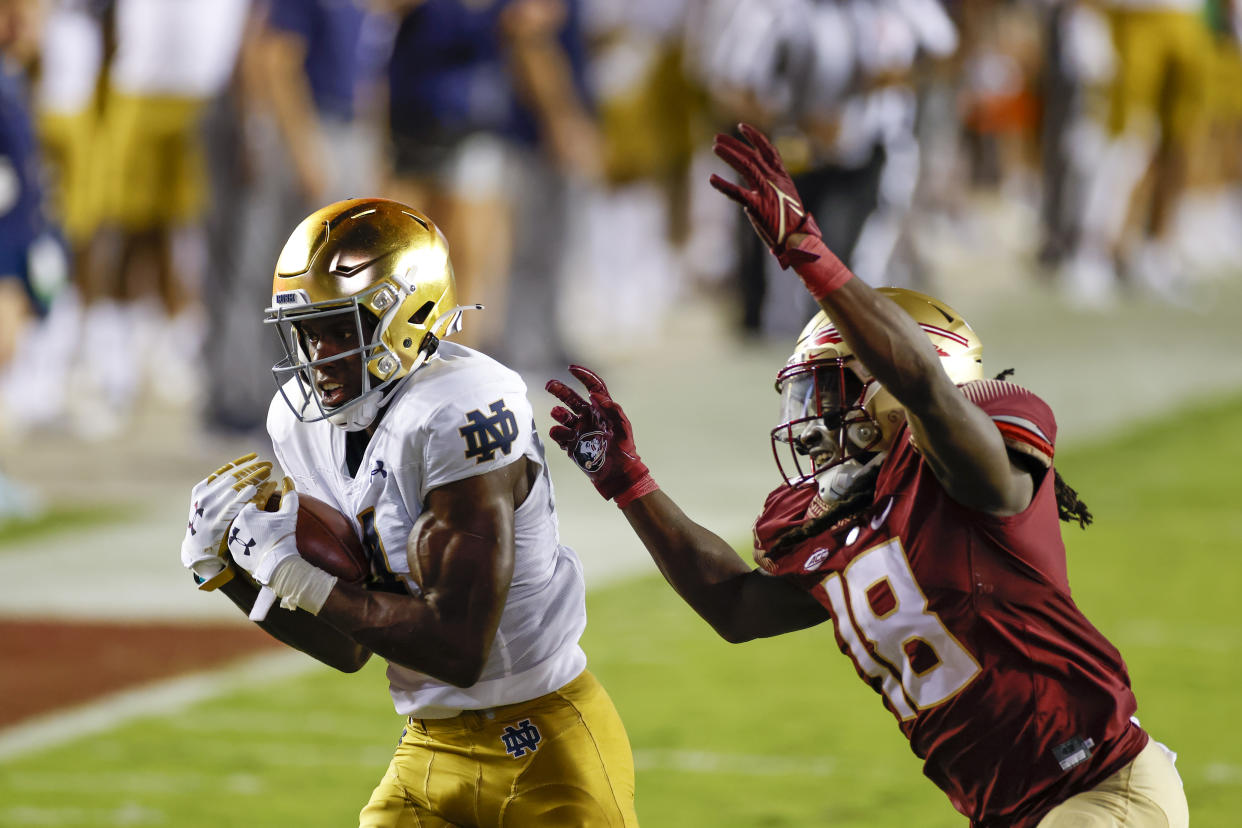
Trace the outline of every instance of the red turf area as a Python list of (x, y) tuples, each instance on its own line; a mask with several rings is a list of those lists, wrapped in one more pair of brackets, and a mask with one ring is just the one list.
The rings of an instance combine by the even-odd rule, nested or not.
[(170, 676), (213, 668), (252, 652), (283, 646), (257, 628), (234, 625), (193, 625), (0, 620), (0, 700), (0, 728), (41, 713), (86, 702), (103, 695)]

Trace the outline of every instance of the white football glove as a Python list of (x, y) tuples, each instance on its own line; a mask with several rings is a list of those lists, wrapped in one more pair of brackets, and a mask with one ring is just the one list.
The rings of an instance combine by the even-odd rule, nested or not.
[(298, 509), (297, 491), (291, 490), (281, 496), (280, 508), (274, 512), (263, 511), (254, 503), (244, 504), (234, 519), (226, 541), (228, 550), (234, 561), (262, 586), (270, 586), (277, 566), (286, 558), (298, 557), (295, 534)]
[(281, 598), (281, 606), (287, 609), (302, 608), (314, 614), (318, 613), (338, 579), (299, 556), (296, 544), (296, 530), (299, 502), (298, 495), (287, 478), (279, 509), (274, 512), (263, 511), (254, 502), (245, 505), (235, 519), (226, 539), (227, 547), (234, 561), (261, 585), (262, 589), (250, 615), (252, 620), (263, 621), (275, 597)]
[(258, 486), (266, 480), (273, 468), (269, 461), (256, 461), (256, 453), (250, 453), (224, 465), (196, 485), (192, 490), (187, 530), (181, 548), (182, 564), (192, 572), (201, 590), (212, 590), (231, 579), (232, 572), (223, 556), (222, 544), (228, 526), (241, 509), (258, 492)]

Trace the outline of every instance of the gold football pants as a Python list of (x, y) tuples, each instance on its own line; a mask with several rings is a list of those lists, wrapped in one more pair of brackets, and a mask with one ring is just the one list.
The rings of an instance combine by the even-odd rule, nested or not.
[(633, 759), (627, 735), (609, 696), (593, 675), (586, 671), (561, 689), (530, 701), (481, 711), (468, 711), (450, 719), (410, 719), (386, 774), (360, 814), (360, 828), (446, 828), (450, 826), (509, 826), (513, 828), (589, 826), (636, 826)]

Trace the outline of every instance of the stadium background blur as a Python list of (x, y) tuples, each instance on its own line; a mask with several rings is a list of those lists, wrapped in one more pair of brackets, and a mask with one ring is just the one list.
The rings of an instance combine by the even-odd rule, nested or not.
[[(1235, 412), (1242, 383), (1242, 16), (1227, 0), (465, 0), (0, 0), (0, 625), (9, 716), (0, 720), (0, 763), (63, 743), (63, 722), (106, 732), (125, 718), (94, 695), (166, 684), (181, 673), (223, 668), (224, 688), (278, 681), (284, 673), (247, 672), (238, 660), (258, 647), (231, 606), (192, 593), (174, 556), (188, 489), (205, 471), (246, 450), (267, 451), (263, 425), (279, 345), (262, 323), (276, 255), (294, 224), (318, 205), (353, 195), (391, 196), (427, 211), (449, 236), (462, 299), (487, 306), (466, 316), (464, 340), (523, 371), (543, 430), (549, 425), (542, 383), (574, 359), (600, 369), (634, 420), (646, 460), (695, 517), (746, 547), (751, 518), (777, 479), (766, 439), (776, 407), (770, 384), (813, 306), (791, 274), (781, 274), (733, 205), (708, 188), (711, 135), (746, 119), (773, 134), (832, 247), (869, 283), (923, 289), (957, 306), (982, 336), (989, 372), (1011, 367), (1057, 411), (1063, 445), (1086, 449), (1136, 424), (1221, 398)], [(650, 571), (644, 554), (558, 454), (552, 458), (565, 540), (582, 554), (591, 588)], [(1242, 755), (1216, 755), (1208, 788), (1226, 800), (1242, 801)], [(0, 824), (110, 824), (96, 814), (78, 821), (0, 805)], [(102, 704), (116, 722), (88, 725), (89, 705), (67, 716), (52, 697), (72, 685), (67, 704)], [(1208, 558), (1217, 586), (1242, 588), (1242, 566)], [(592, 658), (609, 664), (607, 625), (592, 610)], [(1159, 469), (1184, 500), (1199, 500), (1194, 474)], [(1233, 621), (1210, 657), (1237, 660), (1242, 635)], [(156, 633), (169, 630), (186, 657), (151, 659)], [(1220, 555), (1242, 546), (1237, 520), (1211, 534)], [(1123, 500), (1128, 482), (1094, 469), (1095, 483)], [(636, 714), (626, 715), (637, 753), (651, 750)], [(38, 660), (62, 664), (46, 685), (32, 678)], [(111, 636), (115, 648), (96, 658), (90, 634)], [(386, 703), (378, 683), (364, 698), (377, 710)], [(731, 478), (705, 477), (727, 455)], [(93, 690), (87, 674), (114, 668)], [(687, 610), (668, 623), (698, 624)]]

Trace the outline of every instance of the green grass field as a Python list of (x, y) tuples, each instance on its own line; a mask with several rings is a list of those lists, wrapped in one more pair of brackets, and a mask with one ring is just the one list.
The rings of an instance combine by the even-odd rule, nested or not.
[(104, 505), (90, 507), (56, 506), (31, 518), (0, 518), (0, 554), (4, 553), (10, 545), (36, 538), (43, 538), (85, 527), (96, 527), (114, 524), (134, 519), (139, 510), (133, 506), (117, 505)]
[[(638, 811), (645, 828), (811, 826), (963, 826), (965, 822), (921, 773), (892, 719), (838, 651), (827, 627), (737, 647), (723, 643), (654, 575), (591, 591), (586, 645), (594, 671), (604, 681), (627, 723), (638, 768)], [(1197, 828), (1236, 826), (1242, 799), (1242, 751), (1235, 712), (1242, 695), (1242, 618), (1235, 609), (1242, 590), (1242, 439), (1242, 398), (1236, 398), (1064, 454), (1057, 465), (1095, 513), (1098, 524), (1085, 532), (1066, 528), (1076, 598), (1092, 620), (1120, 647), (1129, 664), (1145, 727), (1180, 753), (1179, 763)], [(353, 677), (322, 670), (219, 697), (176, 715), (137, 719), (108, 732), (0, 764), (0, 826), (349, 826), (384, 769), (401, 728), (387, 697), (380, 663)]]

